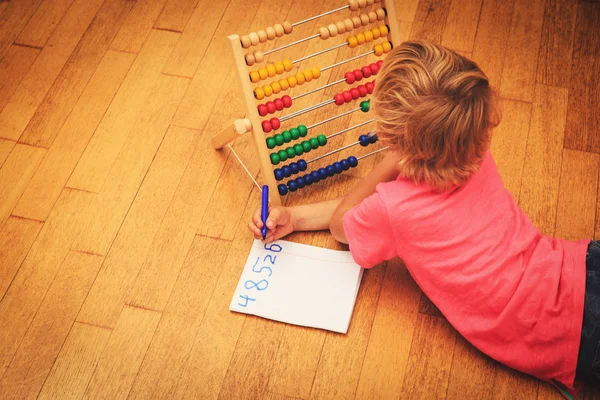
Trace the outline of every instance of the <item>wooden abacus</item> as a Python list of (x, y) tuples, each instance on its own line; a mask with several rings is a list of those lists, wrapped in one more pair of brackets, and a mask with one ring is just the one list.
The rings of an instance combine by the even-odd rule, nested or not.
[[(251, 131), (257, 148), (262, 175), (272, 194), (269, 199), (274, 206), (281, 204), (281, 196), (326, 179), (358, 165), (359, 160), (385, 150), (381, 148), (360, 157), (352, 156), (283, 183), (278, 182), (307, 170), (309, 164), (356, 145), (368, 146), (377, 142), (377, 134), (361, 134), (357, 141), (307, 161), (302, 159), (274, 169), (273, 166), (326, 145), (329, 139), (374, 121), (370, 119), (329, 135), (321, 134), (281, 150), (268, 153), (272, 149), (305, 137), (311, 129), (354, 112), (369, 112), (371, 100), (361, 100), (358, 107), (308, 126), (301, 125), (265, 138), (265, 134), (280, 129), (281, 123), (330, 104), (342, 105), (364, 98), (373, 92), (374, 82), (367, 82), (337, 94), (331, 99), (284, 116), (280, 118), (275, 117), (261, 121), (261, 117), (292, 107), (296, 99), (344, 82), (350, 85), (377, 74), (383, 61), (379, 61), (345, 73), (342, 78), (293, 97), (286, 95), (256, 106), (256, 102), (320, 77), (322, 72), (354, 60), (373, 54), (380, 57), (389, 52), (394, 44), (400, 43), (393, 0), (349, 0), (346, 5), (295, 23), (287, 21), (241, 37), (233, 33), (229, 37), (246, 107), (246, 117), (236, 120), (212, 139), (214, 149), (221, 149), (240, 135)], [(377, 27), (351, 35), (342, 43), (295, 60), (287, 58), (249, 71), (247, 67), (262, 63), (265, 56), (306, 41), (318, 38), (324, 40), (376, 23)], [(245, 49), (292, 33), (294, 27), (342, 10), (361, 11), (360, 15), (347, 18), (320, 28), (317, 33), (268, 51), (255, 51), (244, 54)], [(252, 88), (252, 84), (291, 71), (294, 64), (345, 46), (352, 48), (372, 43), (371, 48), (363, 53), (323, 68), (313, 67), (270, 83)], [(371, 5), (374, 9), (368, 12), (361, 12)]]

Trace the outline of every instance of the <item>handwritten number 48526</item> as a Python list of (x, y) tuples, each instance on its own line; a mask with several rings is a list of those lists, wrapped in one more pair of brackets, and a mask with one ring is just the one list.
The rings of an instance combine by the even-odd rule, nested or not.
[[(268, 288), (269, 283), (266, 278), (256, 282), (252, 280), (248, 280), (243, 284), (247, 290), (255, 289), (261, 291)], [(271, 277), (273, 272), (271, 267), (267, 265), (263, 265), (258, 268), (257, 267), (260, 261), (260, 257), (257, 258), (252, 268), (253, 272), (260, 274), (264, 271), (269, 272), (267, 277)], [(276, 253), (283, 251), (280, 245), (274, 243), (269, 245), (267, 244), (264, 245), (264, 249)], [(250, 301), (255, 301), (257, 300), (246, 295), (239, 295), (240, 299), (245, 302), (238, 302), (238, 306), (246, 307)], [(268, 254), (263, 258), (263, 263), (267, 263), (267, 260), (271, 265), (275, 265), (277, 256)]]

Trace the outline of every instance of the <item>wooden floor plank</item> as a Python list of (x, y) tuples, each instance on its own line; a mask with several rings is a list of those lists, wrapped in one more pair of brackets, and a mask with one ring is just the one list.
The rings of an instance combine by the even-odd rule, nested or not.
[(135, 55), (127, 53), (108, 51), (68, 117), (65, 123), (57, 134), (53, 143), (28, 185), (13, 211), (13, 215), (44, 221), (48, 216), (86, 147), (135, 59)]
[(91, 286), (102, 263), (103, 257), (81, 253), (70, 252), (65, 259), (43, 302), (2, 380), (0, 384), (0, 397), (7, 399), (35, 398), (40, 391), (71, 329), (76, 316)]
[[(156, 155), (142, 184), (140, 173), (133, 182), (113, 180), (110, 189), (99, 194), (97, 207), (83, 211), (94, 215), (93, 221), (89, 226), (86, 234), (73, 244), (73, 248), (104, 254), (110, 249), (107, 258), (78, 318), (78, 321), (104, 326), (114, 326), (122, 308), (131, 294), (132, 287), (169, 205), (194, 148), (197, 137), (195, 132), (184, 132), (170, 129)], [(142, 151), (141, 143), (145, 140), (151, 142), (152, 137), (140, 138), (123, 159), (123, 168), (114, 172), (120, 175), (127, 175), (127, 167), (139, 169), (137, 165), (126, 164), (136, 150)], [(181, 86), (165, 86), (177, 96), (182, 95)], [(157, 96), (167, 102), (171, 100), (167, 91), (163, 91)], [(155, 149), (151, 149), (146, 156), (148, 165), (154, 155)], [(140, 129), (140, 136), (150, 133), (148, 129)], [(179, 80), (184, 78), (164, 77), (170, 80)], [(144, 174), (148, 166), (142, 165)]]
[(74, 237), (79, 234), (80, 224), (82, 218), (80, 211), (93, 200), (94, 194), (66, 190), (58, 201), (56, 206), (42, 229), (27, 255), (9, 289), (0, 303), (0, 376), (1, 378), (16, 351), (55, 276), (68, 252)]
[(3, 249), (0, 253), (0, 299), (3, 298), (27, 253), (31, 247), (42, 227), (44, 223), (37, 221), (10, 217), (0, 229), (0, 249)]
[(452, 49), (472, 53), (483, 0), (469, 0), (459, 2), (453, 1), (450, 6), (447, 19), (443, 31), (441, 44)]
[(519, 199), (528, 136), (530, 128), (531, 106), (530, 104), (515, 101), (505, 100), (503, 103), (503, 118), (502, 123), (493, 131), (491, 150), (505, 186), (512, 194), (515, 199)]
[(124, 21), (123, 17), (132, 6), (132, 2), (128, 0), (108, 0), (101, 8), (88, 29), (75, 49), (72, 55), (43, 100), (24, 131), (20, 138), (20, 142), (47, 148), (51, 146), (64, 124), (105, 55), (111, 41)]
[(417, 39), (430, 41), (438, 44), (442, 44), (442, 36), (444, 28), (450, 9), (451, 0), (420, 0), (414, 19), (411, 32), (410, 39)]
[(67, 12), (74, 0), (44, 0), (33, 15), (27, 24), (16, 39), (15, 43), (33, 47), (43, 48), (58, 25)]
[(73, 327), (46, 381), (38, 399), (81, 399), (84, 394), (93, 373), (97, 366), (101, 355), (111, 334), (110, 329), (82, 324), (76, 322)]
[(95, 192), (99, 192), (116, 159), (147, 102), (161, 103), (158, 99), (152, 100), (151, 95), (160, 75), (160, 71), (165, 60), (178, 38), (178, 33), (154, 30), (149, 36), (144, 47), (136, 59), (130, 71), (85, 150), (67, 185), (71, 187)]
[[(132, 389), (129, 398), (134, 399), (161, 398), (174, 398), (174, 392), (187, 360), (205, 314), (207, 307), (231, 246), (231, 242), (221, 241), (206, 237), (196, 236), (191, 247), (168, 302)], [(161, 379), (155, 379), (159, 374)], [(201, 337), (205, 333), (200, 331)]]
[(404, 22), (413, 22), (417, 13), (418, 8), (419, 0), (406, 0), (408, 1), (395, 2), (396, 8), (396, 15), (399, 21)]
[[(200, 0), (167, 0), (167, 1), (160, 15), (154, 24), (154, 28), (183, 32), (199, 1)], [(212, 2), (205, 2), (200, 6), (205, 10)]]
[(43, 0), (25, 0), (21, 1), (15, 1), (7, 2), (6, 7), (0, 15), (0, 58), (1, 60), (21, 31), (39, 6)]
[(16, 142), (11, 140), (4, 139), (0, 139), (0, 168), (1, 168), (16, 144)]
[(571, 78), (569, 96), (569, 105), (565, 135), (565, 147), (570, 149), (600, 153), (600, 114), (597, 109), (600, 102), (600, 62), (600, 37), (589, 32), (597, 32), (600, 28), (600, 4), (583, 2), (579, 4), (575, 31)]
[(6, 161), (0, 169), (0, 227), (11, 213), (42, 160), (46, 152), (45, 149), (20, 144), (16, 144)]
[(117, 399), (126, 399), (130, 390), (160, 319), (161, 313), (137, 308), (125, 307), (106, 345), (85, 393), (84, 399), (96, 398)]
[(104, 0), (76, 0), (71, 7), (49, 39), (48, 45), (44, 47), (8, 103), (0, 113), (0, 137), (17, 140), (21, 135), (40, 104), (65, 65), (83, 35), (92, 21)]
[(571, 59), (573, 47), (573, 40), (577, 10), (577, 3), (569, 0), (547, 0), (543, 26), (537, 70), (537, 74), (536, 83), (566, 88), (570, 87), (571, 67)]
[(504, 98), (529, 102), (533, 100), (534, 89), (544, 13), (546, 0), (535, 0), (530, 2), (516, 1), (513, 13), (506, 50), (500, 92)]
[(29, 69), (39, 54), (41, 49), (15, 45), (11, 45), (3, 59), (0, 56), (0, 74), (3, 78), (0, 82), (0, 111), (2, 111), (19, 85)]
[(531, 128), (529, 132), (522, 185), (520, 195), (520, 206), (537, 228), (545, 235), (553, 235), (555, 227), (564, 135), (564, 128), (566, 119), (568, 96), (568, 90), (540, 85), (536, 85), (531, 123)]
[(600, 167), (600, 155), (596, 154), (566, 149), (563, 152), (563, 159), (561, 171), (558, 204), (558, 210), (555, 233), (556, 237), (571, 240), (578, 240), (594, 237), (598, 186), (598, 178)]
[(356, 398), (397, 398), (402, 390), (402, 384), (407, 371), (407, 364), (414, 333), (420, 297), (422, 293), (402, 263), (397, 259), (388, 262), (382, 288), (372, 329), (357, 391)]
[(141, 50), (156, 20), (160, 14), (167, 0), (138, 0), (129, 14), (128, 14), (125, 22), (112, 43), (110, 48), (114, 50), (137, 53)]

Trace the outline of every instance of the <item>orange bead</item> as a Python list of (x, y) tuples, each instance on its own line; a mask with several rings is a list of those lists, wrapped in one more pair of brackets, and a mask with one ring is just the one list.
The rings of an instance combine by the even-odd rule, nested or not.
[(361, 26), (362, 26), (361, 19), (357, 16), (353, 16), (351, 19), (353, 23), (355, 29)]
[(294, 88), (297, 84), (298, 83), (296, 78), (293, 74), (292, 76), (290, 76), (286, 79), (288, 83), (290, 88)]
[(275, 63), (274, 66), (277, 74), (281, 74), (285, 71), (283, 63), (280, 61), (279, 61)]
[(376, 40), (380, 38), (381, 36), (381, 32), (379, 28), (375, 28), (371, 30), (373, 37), (374, 40)]
[(264, 86), (263, 85), (263, 89), (266, 97), (268, 97), (272, 95), (273, 93), (273, 89), (271, 85), (269, 84)]
[(355, 11), (359, 9), (358, 1), (356, 0), (349, 0), (348, 2), (350, 10), (353, 11)]
[(262, 43), (266, 42), (268, 38), (266, 33), (265, 30), (260, 30), (256, 32), (259, 38), (260, 43)]
[(358, 0), (359, 7), (362, 8), (366, 7), (367, 5), (367, 0)]
[(360, 14), (359, 17), (361, 21), (362, 26), (365, 26), (369, 24), (370, 23), (368, 15), (363, 13), (364, 14)]
[(288, 21), (284, 21), (284, 23), (282, 25), (284, 29), (285, 34), (288, 34), (292, 32), (293, 28), (292, 23)]
[(329, 31), (331, 37), (333, 37), (337, 36), (338, 32), (337, 26), (334, 24), (329, 24), (327, 28)]
[(273, 64), (267, 64), (266, 68), (269, 77), (274, 77), (276, 74), (276, 70)]
[(284, 35), (285, 33), (285, 32), (284, 28), (282, 24), (275, 24), (274, 27), (275, 32), (277, 37), (280, 37)]
[(260, 63), (264, 61), (264, 53), (261, 51), (255, 51), (253, 54), (255, 58), (256, 63)]
[(282, 90), (288, 90), (290, 86), (289, 85), (288, 81), (285, 79), (278, 80)]
[(373, 41), (374, 37), (373, 33), (370, 31), (365, 31), (364, 34), (365, 40), (367, 43)]
[(252, 83), (256, 83), (256, 82), (260, 81), (260, 76), (258, 72), (256, 71), (251, 71), (249, 75)]
[(350, 36), (347, 40), (348, 44), (350, 48), (355, 48), (358, 44), (358, 42), (355, 36)]
[(240, 40), (243, 48), (249, 48), (252, 44), (250, 39), (248, 35), (243, 35)]
[(373, 11), (372, 11), (368, 13), (368, 15), (370, 23), (373, 23), (377, 21), (378, 19), (377, 14)]
[(328, 31), (327, 27), (320, 27), (319, 30), (320, 38), (324, 40), (328, 39), (330, 36), (329, 29)]
[(298, 85), (302, 85), (305, 81), (305, 77), (303, 73), (299, 71), (295, 76), (296, 77), (297, 83)]
[(383, 51), (385, 53), (389, 53), (387, 52), (391, 51), (392, 47), (390, 42), (387, 41), (382, 43)]
[(339, 34), (342, 34), (346, 32), (346, 27), (343, 21), (339, 21), (335, 24), (337, 28)]
[(280, 86), (279, 82), (272, 82), (270, 85), (272, 89), (274, 94), (278, 94), (281, 90), (281, 84)]
[(285, 71), (287, 72), (291, 71), (293, 66), (291, 60), (288, 58), (287, 58), (282, 61), (284, 68)]
[(273, 40), (276, 36), (276, 33), (274, 28), (269, 26), (270, 27), (265, 28), (266, 33), (269, 40)]
[(381, 37), (387, 36), (389, 32), (389, 30), (387, 26), (385, 25), (383, 25), (379, 27), (380, 33), (381, 33)]
[(312, 81), (313, 77), (312, 71), (309, 69), (308, 69), (303, 72), (305, 79), (306, 82), (308, 82)]
[(381, 8), (380, 8), (376, 10), (375, 11), (377, 15), (378, 19), (379, 20), (383, 20), (385, 18), (386, 14), (385, 10)]
[(245, 60), (247, 65), (250, 66), (254, 65), (256, 61), (255, 57), (253, 54), (249, 53), (245, 55)]
[(383, 48), (381, 44), (376, 44), (375, 46), (374, 44), (373, 50), (376, 56), (380, 56), (384, 54)]
[(357, 34), (356, 37), (358, 45), (360, 45), (364, 44), (366, 40), (365, 35), (361, 32)]
[(353, 30), (354, 29), (354, 25), (351, 19), (349, 18), (347, 18), (343, 20), (347, 32), (349, 32)]
[(321, 75), (321, 72), (319, 68), (318, 67), (314, 67), (310, 69), (312, 70), (311, 71), (314, 79), (318, 79)]
[(259, 75), (261, 80), (267, 79), (269, 75), (268, 74), (267, 69), (263, 67), (262, 67), (257, 70), (259, 71), (257, 71)]
[(263, 89), (261, 88), (257, 88), (255, 89), (254, 90), (254, 95), (257, 100), (261, 100), (265, 97), (265, 93)]
[(252, 32), (248, 34), (249, 37), (253, 46), (255, 46), (259, 44), (260, 42), (258, 34), (256, 32)]

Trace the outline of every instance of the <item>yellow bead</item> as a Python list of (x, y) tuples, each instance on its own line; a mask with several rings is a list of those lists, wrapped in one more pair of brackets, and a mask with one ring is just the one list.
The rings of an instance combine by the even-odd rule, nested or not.
[(277, 75), (278, 74), (282, 74), (285, 71), (283, 63), (280, 61), (279, 61), (274, 64)]
[(258, 73), (262, 81), (263, 80), (268, 78), (268, 73), (266, 68), (262, 67), (260, 69), (259, 67)]
[(357, 40), (355, 36), (350, 36), (347, 41), (350, 48), (355, 48), (358, 44)]
[(288, 58), (287, 58), (282, 61), (284, 69), (287, 72), (291, 71), (292, 67), (292, 63), (290, 59)]
[(364, 33), (365, 39), (367, 43), (373, 41), (374, 37), (373, 33), (370, 31), (365, 31)]
[(255, 97), (257, 100), (261, 100), (265, 97), (265, 93), (263, 89), (261, 88), (256, 88), (255, 90), (254, 88), (254, 93)]
[(270, 84), (268, 85), (263, 86), (263, 91), (264, 89), (265, 96), (269, 97), (270, 96), (273, 94), (273, 89), (271, 85)]
[(388, 53), (392, 48), (390, 42), (386, 42), (388, 41), (382, 43), (383, 51), (384, 53)]
[(279, 82), (273, 82), (270, 84), (272, 88), (274, 94), (278, 94), (281, 90), (281, 84), (280, 86)]
[(260, 81), (260, 76), (258, 72), (256, 71), (251, 71), (249, 75), (252, 83), (256, 83), (256, 82)]
[(284, 90), (284, 91), (289, 89), (289, 84), (287, 80), (286, 79), (285, 79), (278, 80), (282, 90)]
[(366, 40), (365, 35), (361, 32), (362, 33), (358, 33), (356, 36), (358, 44), (360, 45), (364, 44)]
[(313, 67), (311, 70), (312, 74), (314, 79), (318, 79), (321, 75), (320, 69), (317, 67)]
[(388, 35), (389, 31), (388, 27), (385, 25), (383, 25), (379, 27), (380, 32), (382, 37)]
[(373, 39), (376, 40), (380, 38), (381, 34), (381, 32), (379, 28), (375, 28), (371, 30), (372, 36), (373, 34)]
[(307, 82), (308, 82), (312, 81), (313, 77), (312, 71), (310, 69), (306, 69), (308, 70), (305, 70), (303, 74), (304, 74), (305, 80)]
[(303, 73), (299, 71), (296, 75), (297, 84), (300, 85), (302, 85), (305, 81), (305, 77)]
[(276, 70), (273, 64), (268, 64), (266, 67), (268, 74), (269, 77), (274, 77), (276, 74)]
[(373, 48), (374, 52), (376, 56), (380, 56), (384, 54), (383, 48), (381, 44), (376, 44)]
[(294, 88), (297, 84), (298, 83), (296, 77), (292, 75), (287, 78), (287, 82), (288, 82), (290, 88)]

